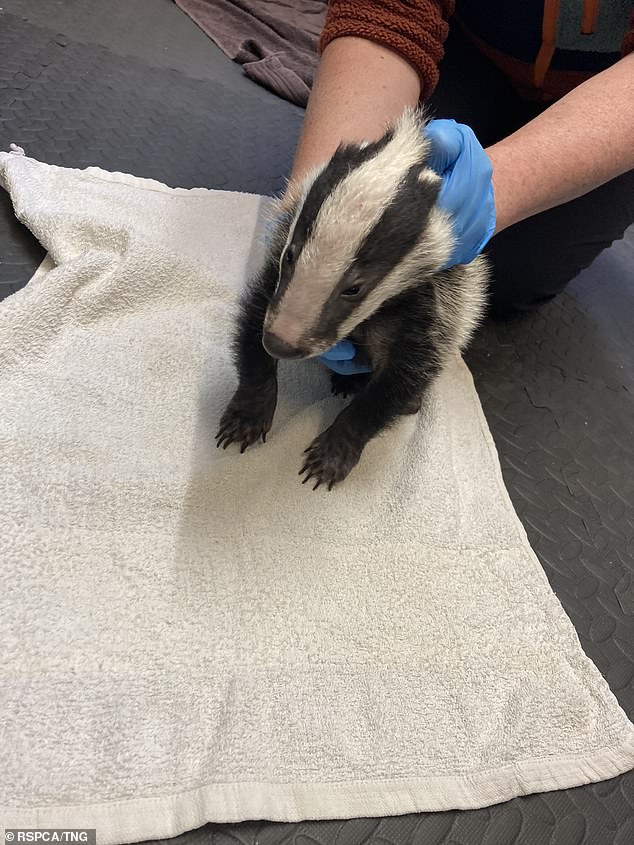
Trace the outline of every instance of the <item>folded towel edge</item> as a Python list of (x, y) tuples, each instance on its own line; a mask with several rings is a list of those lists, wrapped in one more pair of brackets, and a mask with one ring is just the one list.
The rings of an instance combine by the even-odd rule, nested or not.
[(80, 805), (25, 808), (0, 807), (4, 828), (46, 827), (71, 828), (96, 828), (99, 845), (118, 845), (143, 839), (168, 838), (197, 828), (208, 822), (229, 823), (262, 819), (279, 822), (389, 816), (419, 812), (476, 809), (504, 802), (523, 795), (566, 789), (613, 778), (634, 768), (634, 726), (626, 724), (623, 740), (612, 745), (575, 755), (524, 760), (493, 769), (460, 775), (382, 780), (323, 783), (223, 783), (208, 784), (174, 796), (160, 796)]

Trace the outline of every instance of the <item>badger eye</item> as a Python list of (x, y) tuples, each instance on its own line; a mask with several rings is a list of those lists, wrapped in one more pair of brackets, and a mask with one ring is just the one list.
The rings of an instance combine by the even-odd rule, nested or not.
[(294, 260), (295, 254), (294, 250), (292, 246), (289, 246), (286, 251), (285, 254), (285, 260), (287, 264), (292, 264)]
[(344, 296), (351, 297), (355, 296), (360, 292), (361, 288), (358, 284), (343, 291), (342, 294)]

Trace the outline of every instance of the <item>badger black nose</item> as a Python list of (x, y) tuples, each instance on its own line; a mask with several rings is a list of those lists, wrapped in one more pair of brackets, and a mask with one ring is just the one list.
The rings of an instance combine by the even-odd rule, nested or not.
[(273, 357), (283, 359), (292, 359), (301, 358), (304, 354), (302, 350), (295, 347), (282, 340), (272, 332), (266, 331), (263, 336), (263, 344), (267, 352)]

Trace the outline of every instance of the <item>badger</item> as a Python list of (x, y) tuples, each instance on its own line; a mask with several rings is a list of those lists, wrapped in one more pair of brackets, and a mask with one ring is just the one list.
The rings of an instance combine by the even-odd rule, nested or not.
[(358, 462), (367, 443), (405, 415), (418, 413), (427, 390), (452, 355), (464, 349), (483, 315), (488, 279), (487, 262), (482, 256), (467, 264), (444, 269), (456, 242), (449, 217), (436, 205), (442, 179), (428, 166), (430, 145), (423, 132), (428, 118), (422, 111), (411, 109), (389, 127), (378, 141), (341, 144), (326, 164), (312, 171), (297, 188), (278, 201), (276, 219), (261, 271), (248, 284), (241, 299), (232, 346), (239, 384), (222, 417), (216, 437), (217, 446), (239, 443), (241, 453), (270, 432), (277, 401), (277, 364), (280, 359), (297, 360), (319, 356), (343, 338), (356, 344), (357, 360), (372, 369), (370, 373), (348, 375), (330, 374), (333, 394), (353, 397), (329, 426), (307, 447), (299, 475), (328, 489), (345, 479)]

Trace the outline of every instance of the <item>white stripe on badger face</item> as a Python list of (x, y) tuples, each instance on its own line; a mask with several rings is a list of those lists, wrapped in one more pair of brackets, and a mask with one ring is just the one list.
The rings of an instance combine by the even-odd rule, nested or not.
[[(357, 325), (372, 315), (384, 302), (420, 282), (421, 273), (428, 269), (430, 273), (438, 271), (449, 257), (453, 246), (452, 228), (448, 216), (437, 208), (432, 208), (427, 224), (415, 246), (362, 302), (359, 306), (339, 328), (339, 339), (347, 337)], [(430, 173), (429, 178), (434, 179), (434, 175)], [(434, 180), (439, 181), (439, 176)]]
[[(412, 113), (406, 113), (398, 124), (392, 140), (374, 157), (353, 170), (324, 201), (315, 220), (312, 235), (299, 254), (293, 273), (293, 277), (267, 327), (275, 335), (292, 346), (298, 346), (303, 338), (309, 337), (318, 324), (322, 309), (361, 245), (397, 192), (400, 183), (411, 167), (423, 159), (428, 146)], [(297, 221), (296, 217), (289, 235), (290, 242)]]

